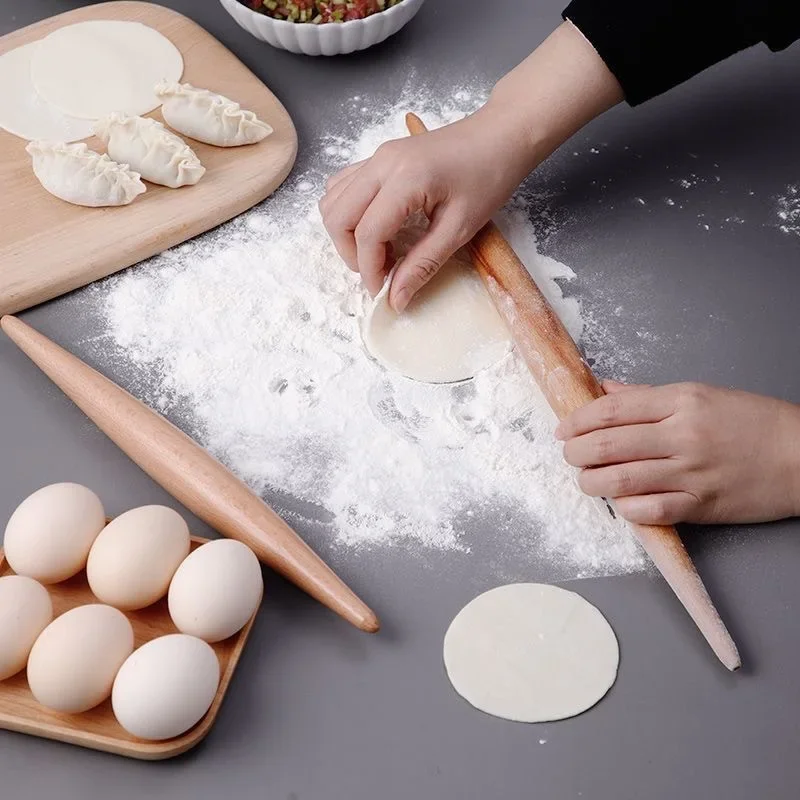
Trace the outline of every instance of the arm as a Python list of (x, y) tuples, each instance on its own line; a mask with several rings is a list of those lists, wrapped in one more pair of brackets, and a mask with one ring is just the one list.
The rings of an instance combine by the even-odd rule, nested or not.
[(526, 175), (565, 141), (589, 122), (624, 99), (621, 86), (593, 46), (575, 25), (566, 20), (521, 64), (497, 83), (484, 110), (505, 129), (522, 137), (519, 145), (528, 155)]
[(320, 206), (325, 223), (342, 258), (351, 269), (359, 271), (370, 293), (379, 292), (387, 271), (387, 246), (409, 215), (422, 209), (432, 222), (427, 233), (408, 254), (396, 273), (389, 302), (400, 312), (418, 290), (459, 247), (465, 244), (502, 204), (508, 200), (520, 182), (557, 147), (590, 120), (623, 99), (620, 86), (592, 46), (571, 23), (565, 22), (527, 59), (498, 83), (486, 105), (468, 118), (422, 136), (390, 142), (382, 146), (371, 159), (352, 166), (332, 178)]
[(511, 195), (518, 184), (556, 148), (589, 121), (624, 98), (633, 106), (666, 90), (737, 51), (763, 40), (773, 51), (785, 48), (800, 36), (800, 2), (796, 0), (573, 0), (564, 12), (566, 21), (527, 59), (498, 83), (488, 103), (472, 117), (421, 137), (387, 143), (373, 157), (332, 177), (320, 205), (323, 219), (344, 262), (361, 274), (370, 293), (378, 293), (388, 269), (388, 244), (410, 214), (423, 209), (431, 221), (429, 232), (406, 257), (395, 277), (390, 302), (399, 312), (456, 249), (464, 244)]

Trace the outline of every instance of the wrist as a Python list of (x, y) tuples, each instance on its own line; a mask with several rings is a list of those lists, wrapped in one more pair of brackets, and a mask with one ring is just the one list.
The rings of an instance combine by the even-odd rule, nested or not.
[(526, 59), (497, 83), (485, 107), (498, 119), (510, 122), (524, 137), (526, 151), (534, 167), (590, 121), (623, 100), (623, 92), (618, 82), (591, 44), (571, 22), (564, 22)]
[(520, 103), (508, 97), (508, 93), (500, 92), (495, 88), (485, 105), (473, 115), (476, 122), (487, 131), (498, 156), (509, 159), (516, 185), (520, 182), (531, 172), (553, 151), (554, 147), (549, 146), (544, 130), (538, 125), (536, 120), (527, 116)]

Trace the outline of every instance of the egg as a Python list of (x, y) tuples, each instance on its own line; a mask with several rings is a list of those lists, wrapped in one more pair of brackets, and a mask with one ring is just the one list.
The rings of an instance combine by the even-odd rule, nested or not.
[(195, 637), (182, 634), (171, 634), (151, 640), (132, 653), (121, 667), (114, 682), (112, 694), (112, 707), (119, 724), (131, 734), (142, 739), (161, 740), (177, 736), (191, 728), (206, 714), (216, 694), (220, 678), (220, 665), (213, 648), (205, 642)]
[(23, 501), (10, 518), (5, 531), (4, 548), (7, 561), (15, 572), (47, 584), (59, 582), (73, 576), (85, 566), (90, 547), (105, 525), (105, 514), (102, 503), (95, 493), (83, 486), (72, 483), (59, 483), (42, 488)]
[(40, 583), (28, 577), (12, 575), (0, 578), (0, 681), (12, 676), (25, 667), (31, 648), (41, 632), (53, 619), (52, 603), (48, 591)]
[(51, 709), (66, 713), (78, 713), (90, 709), (104, 701), (111, 693), (113, 682), (120, 667), (133, 650), (134, 636), (131, 624), (121, 611), (104, 604), (90, 604), (76, 607), (59, 616), (45, 628), (36, 640), (28, 658), (27, 677), (31, 691), (38, 702)]
[(217, 642), (232, 636), (244, 626), (258, 608), (263, 592), (263, 581), (260, 565), (254, 553), (244, 544), (236, 540), (220, 539), (206, 543), (191, 553), (178, 568), (169, 587), (168, 606), (173, 622), (180, 631), (200, 638), (208, 642)]
[(185, 520), (173, 509), (157, 505), (152, 505), (133, 509), (117, 517), (99, 534), (90, 550), (86, 567), (88, 582), (93, 593), (102, 602), (124, 610), (140, 609), (155, 602), (166, 594), (171, 580), (177, 568), (190, 551), (190, 534)]

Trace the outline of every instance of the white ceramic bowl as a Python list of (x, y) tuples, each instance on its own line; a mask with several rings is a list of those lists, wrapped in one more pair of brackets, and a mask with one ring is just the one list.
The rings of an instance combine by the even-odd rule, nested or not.
[(425, 0), (405, 0), (390, 8), (361, 20), (354, 20), (342, 23), (298, 23), (274, 19), (264, 14), (252, 10), (236, 0), (219, 0), (223, 6), (239, 25), (255, 37), (276, 47), (295, 53), (310, 55), (341, 55), (368, 48), (383, 41), (397, 32), (413, 18)]

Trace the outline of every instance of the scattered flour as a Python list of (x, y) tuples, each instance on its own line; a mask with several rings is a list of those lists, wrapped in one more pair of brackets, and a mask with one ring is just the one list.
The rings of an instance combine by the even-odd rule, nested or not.
[[(342, 106), (345, 131), (314, 144), (309, 168), (260, 206), (215, 231), (161, 255), (100, 285), (106, 330), (96, 348), (96, 358), (111, 374), (122, 375), (144, 401), (171, 417), (261, 494), (291, 498), (293, 511), (322, 526), (340, 546), (470, 551), (469, 520), (481, 520), (481, 537), (494, 537), (537, 559), (557, 563), (573, 576), (623, 573), (643, 568), (645, 558), (624, 525), (611, 519), (604, 506), (583, 496), (552, 435), (555, 419), (516, 352), (467, 383), (445, 386), (422, 385), (385, 372), (364, 353), (360, 330), (368, 299), (358, 280), (339, 260), (324, 230), (316, 207), (326, 176), (345, 163), (369, 156), (384, 140), (404, 136), (403, 111), (412, 107), (433, 127), (457, 119), (478, 105), (486, 93), (467, 87), (442, 100), (417, 91), (388, 108), (356, 96)], [(563, 296), (562, 285), (575, 277), (570, 268), (538, 253), (527, 204), (519, 199), (497, 220), (577, 341), (585, 326), (577, 299)]]
[(784, 233), (800, 236), (800, 188), (796, 185), (788, 185), (783, 194), (777, 199), (777, 213), (779, 220), (779, 230)]

